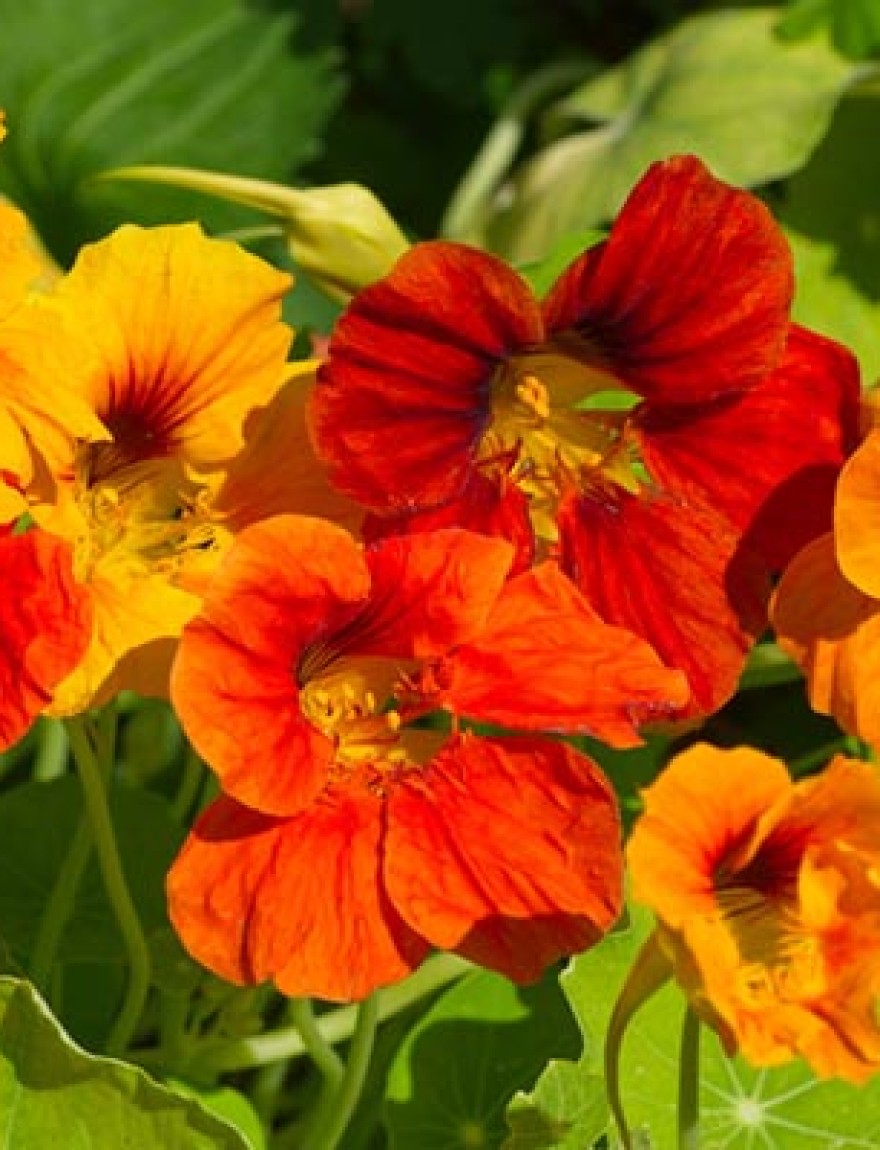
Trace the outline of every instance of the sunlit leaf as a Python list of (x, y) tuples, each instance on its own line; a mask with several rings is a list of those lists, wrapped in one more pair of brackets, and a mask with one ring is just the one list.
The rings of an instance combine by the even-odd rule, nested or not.
[(16, 1150), (120, 1150), (124, 1147), (140, 1150), (253, 1150), (233, 1126), (207, 1112), (201, 1106), (155, 1084), (143, 1071), (124, 1063), (87, 1054), (68, 1038), (30, 984), (10, 978), (0, 978), (0, 1145)]
[[(703, 1030), (701, 1043), (700, 1146), (739, 1150), (866, 1150), (880, 1145), (880, 1080), (860, 1088), (836, 1081), (818, 1081), (800, 1060), (775, 1069), (756, 1070), (739, 1058), (727, 1059), (713, 1033)], [(678, 1069), (678, 1043), (685, 1003), (676, 985), (670, 984), (656, 995), (636, 1014), (623, 1040), (620, 1081), (623, 1105), (631, 1128), (648, 1133), (652, 1143), (661, 1148), (676, 1145), (676, 1108)], [(651, 928), (651, 916), (642, 908), (633, 908), (630, 929), (608, 936), (598, 948), (574, 959), (560, 981), (577, 1017), (594, 1038), (587, 1049), (596, 1070), (601, 1064), (601, 1047), (615, 998), (641, 945)]]
[(835, 45), (844, 53), (856, 59), (866, 57), (880, 47), (880, 7), (875, 0), (795, 0), (789, 6), (777, 27), (778, 34), (793, 40), (814, 34), (820, 29), (826, 28), (830, 30)]
[(554, 126), (569, 133), (541, 150), (520, 169), (508, 191), (509, 205), (501, 208), (487, 230), (490, 245), (518, 263), (541, 258), (560, 235), (597, 226), (613, 217), (628, 191), (653, 160), (688, 151), (700, 155), (720, 177), (740, 186), (759, 185), (792, 173), (805, 162), (825, 132), (838, 98), (862, 72), (823, 41), (786, 44), (774, 35), (775, 11), (729, 10), (695, 16), (568, 97), (555, 108)]

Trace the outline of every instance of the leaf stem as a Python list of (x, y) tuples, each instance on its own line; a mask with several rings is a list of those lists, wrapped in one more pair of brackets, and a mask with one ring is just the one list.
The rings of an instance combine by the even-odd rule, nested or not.
[(739, 690), (758, 689), (798, 681), (803, 677), (801, 669), (793, 662), (789, 656), (774, 643), (766, 642), (753, 648), (739, 683)]
[(324, 1036), (318, 1026), (310, 998), (292, 999), (288, 1005), (288, 1014), (293, 1024), (301, 1035), (305, 1048), (329, 1087), (336, 1088), (341, 1080), (345, 1071), (345, 1064)]
[[(305, 1055), (308, 1051), (299, 1028), (292, 1026), (248, 1037), (206, 1044), (194, 1057), (189, 1066), (190, 1074), (210, 1076), (226, 1072), (245, 1070)], [(403, 982), (378, 992), (380, 1022), (400, 1013), (421, 999), (455, 981), (474, 968), (468, 961), (451, 954), (439, 954), (427, 960), (416, 972)], [(315, 1018), (316, 1027), (325, 1044), (334, 1045), (350, 1038), (356, 1026), (357, 1010), (356, 1006), (346, 1006)], [(154, 1064), (154, 1051), (138, 1052), (135, 1060), (145, 1065)]]
[(700, 1020), (689, 1005), (684, 1015), (680, 1053), (678, 1108), (678, 1150), (698, 1150), (699, 1132), (699, 1066)]
[(72, 839), (41, 918), (30, 961), (30, 978), (56, 1011), (58, 1006), (50, 992), (50, 980), (60, 942), (71, 919), (78, 889), (92, 852), (92, 834), (89, 820), (84, 811)]
[(373, 994), (357, 1007), (357, 1017), (348, 1057), (342, 1077), (336, 1089), (330, 1092), (321, 1101), (314, 1115), (314, 1125), (310, 1125), (313, 1132), (308, 1141), (310, 1150), (336, 1150), (348, 1126), (361, 1095), (367, 1076), (376, 1033), (380, 1018), (378, 994)]
[(514, 161), (524, 137), (528, 120), (547, 99), (582, 80), (590, 69), (582, 62), (563, 61), (551, 64), (532, 75), (515, 91), (487, 136), (450, 200), (440, 227), (440, 234), (447, 238), (471, 242), (480, 239), (487, 210), (495, 193)]
[[(66, 721), (69, 740), (81, 782), (86, 810), (105, 888), (124, 942), (129, 962), (128, 982), (122, 1007), (106, 1043), (106, 1053), (114, 1057), (124, 1053), (131, 1040), (143, 1010), (149, 988), (151, 970), (149, 953), (140, 923), (128, 887), (120, 859), (107, 797), (109, 769), (104, 770), (84, 721), (79, 716)], [(101, 750), (105, 768), (109, 768), (114, 740), (107, 724), (102, 722), (96, 732), (96, 741)]]

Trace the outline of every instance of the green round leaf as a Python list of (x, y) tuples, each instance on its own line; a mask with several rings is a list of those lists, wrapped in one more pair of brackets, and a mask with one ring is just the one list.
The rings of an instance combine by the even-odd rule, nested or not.
[(93, 1057), (76, 1046), (65, 1034), (31, 985), (11, 978), (0, 978), (0, 1145), (18, 1150), (123, 1150), (253, 1150), (234, 1127), (203, 1109), (197, 1102), (184, 1099), (153, 1082), (142, 1070), (111, 1059)]
[(530, 1086), (551, 1056), (572, 1054), (577, 1045), (575, 1028), (552, 973), (539, 985), (519, 990), (502, 977), (486, 971), (469, 975), (440, 998), (411, 1031), (392, 1064), (388, 1081), (386, 1120), (392, 1146), (404, 1150), (489, 1150), (500, 1146), (505, 1135), (504, 1108), (516, 1090)]

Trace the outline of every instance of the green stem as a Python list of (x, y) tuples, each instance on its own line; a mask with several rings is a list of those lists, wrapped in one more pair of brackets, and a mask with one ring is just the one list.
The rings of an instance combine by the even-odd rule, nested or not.
[[(104, 885), (125, 945), (129, 963), (129, 974), (123, 1006), (106, 1043), (106, 1053), (113, 1056), (121, 1055), (130, 1043), (143, 1010), (150, 984), (150, 956), (136, 910), (130, 895), (120, 859), (106, 793), (108, 779), (102, 775), (101, 766), (85, 727), (79, 718), (67, 720), (67, 731), (83, 790), (84, 800)], [(99, 743), (106, 754), (114, 742), (103, 728), (99, 728)]]
[(301, 1036), (306, 1049), (328, 1086), (336, 1088), (344, 1075), (345, 1065), (332, 1046), (325, 1038), (318, 1027), (310, 998), (292, 999), (288, 1005), (288, 1012), (291, 1020)]
[[(195, 1076), (200, 1074), (209, 1077), (227, 1072), (244, 1070), (302, 1056), (309, 1052), (297, 1026), (293, 1026), (250, 1037), (207, 1044), (190, 1063), (190, 1072)], [(403, 982), (378, 993), (380, 1022), (398, 1014), (428, 995), (457, 980), (473, 968), (469, 962), (451, 954), (441, 954), (430, 958), (411, 976)], [(335, 1045), (351, 1037), (357, 1020), (357, 1007), (347, 1006), (323, 1015), (315, 1020), (317, 1030), (325, 1044)], [(153, 1065), (153, 1051), (140, 1052), (136, 1060), (146, 1065)]]
[(511, 97), (497, 122), (490, 131), (450, 200), (440, 227), (440, 234), (448, 238), (472, 242), (479, 239), (486, 212), (494, 194), (513, 163), (525, 134), (527, 123), (540, 105), (557, 93), (571, 87), (584, 77), (588, 69), (583, 63), (557, 62), (542, 69), (529, 78)]
[(853, 758), (872, 760), (872, 755), (869, 748), (856, 737), (848, 735), (842, 735), (808, 752), (789, 763), (789, 770), (795, 778), (811, 773), (822, 766), (835, 755), (840, 754)]
[(50, 781), (62, 776), (67, 769), (68, 755), (68, 742), (62, 721), (51, 718), (43, 718), (40, 725), (38, 749), (34, 760), (33, 777), (36, 781)]
[(39, 927), (30, 962), (30, 976), (32, 981), (49, 1000), (53, 1007), (57, 1007), (49, 994), (51, 976), (60, 942), (72, 915), (78, 888), (92, 852), (92, 837), (89, 819), (84, 813), (71, 841), (40, 921)]
[(348, 1126), (362, 1093), (368, 1071), (380, 1015), (378, 994), (374, 994), (360, 1004), (348, 1057), (343, 1076), (336, 1089), (323, 1099), (316, 1112), (312, 1135), (308, 1140), (309, 1150), (336, 1150)]
[(689, 1005), (684, 1016), (680, 1053), (678, 1109), (678, 1150), (699, 1150), (699, 1063), (700, 1021)]

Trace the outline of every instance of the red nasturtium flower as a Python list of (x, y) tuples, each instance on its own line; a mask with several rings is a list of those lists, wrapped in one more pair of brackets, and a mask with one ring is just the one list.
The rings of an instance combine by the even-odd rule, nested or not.
[[(506, 722), (516, 698), (526, 725), (589, 731), (623, 746), (637, 740), (633, 724), (677, 708), (688, 695), (683, 676), (663, 667), (646, 642), (601, 622), (552, 563), (508, 581), (513, 552), (508, 543), (457, 529), (390, 539), (363, 550), (346, 532), (321, 520), (282, 515), (246, 529), (237, 538), (207, 590), (202, 612), (185, 628), (172, 675), (172, 699), (193, 744), (216, 771), (225, 793), (198, 821), (168, 877), (170, 915), (185, 945), (201, 961), (231, 982), (250, 983), (272, 978), (285, 993), (343, 1000), (359, 998), (413, 970), (432, 946), (455, 950), (518, 981), (534, 980), (555, 957), (589, 947), (619, 914), (622, 874), (617, 809), (612, 789), (593, 762), (568, 745), (532, 735), (484, 738), (459, 729), (459, 714)], [(437, 705), (454, 712), (451, 732), (412, 725)]]
[(651, 906), (659, 921), (657, 941), (699, 1016), (717, 1030), (728, 1052), (740, 1051), (754, 1065), (775, 1065), (801, 1055), (820, 1076), (837, 1076), (859, 1082), (880, 1069), (880, 1033), (874, 1008), (880, 989), (880, 779), (873, 765), (837, 757), (819, 776), (792, 782), (784, 763), (754, 749), (723, 750), (700, 744), (677, 757), (645, 793), (645, 814), (636, 824), (626, 853), (636, 898)]
[(851, 458), (841, 473), (836, 494), (834, 529), (805, 547), (787, 568), (774, 596), (771, 615), (779, 643), (805, 671), (811, 705), (818, 711), (832, 715), (845, 730), (880, 748), (880, 561), (880, 430), (873, 430)]
[[(529, 562), (529, 538), (539, 555), (552, 554), (604, 618), (645, 636), (667, 662), (689, 675), (695, 711), (711, 711), (733, 692), (747, 648), (766, 621), (767, 574), (828, 525), (834, 477), (855, 435), (858, 375), (846, 349), (789, 323), (793, 263), (784, 237), (759, 199), (717, 181), (695, 158), (680, 157), (652, 166), (627, 200), (606, 241), (586, 251), (563, 272), (542, 303), (514, 270), (490, 254), (450, 241), (416, 244), (388, 275), (356, 296), (334, 330), (310, 411), (314, 440), (339, 488), (387, 521), (370, 520), (370, 534), (421, 529), (421, 514), (516, 540), (522, 566)], [(634, 407), (602, 406), (609, 390), (630, 392)]]

